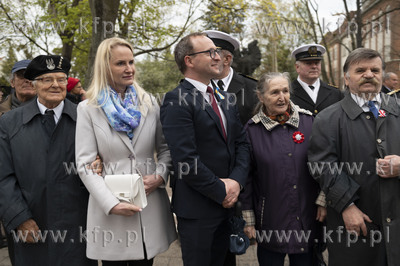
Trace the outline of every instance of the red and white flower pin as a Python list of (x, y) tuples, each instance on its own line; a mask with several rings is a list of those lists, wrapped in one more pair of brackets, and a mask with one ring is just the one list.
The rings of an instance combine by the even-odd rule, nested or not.
[(294, 142), (296, 143), (300, 143), (304, 142), (304, 134), (299, 131), (297, 131), (293, 133), (292, 137)]
[(379, 117), (386, 117), (386, 112), (382, 109), (380, 109), (379, 112)]

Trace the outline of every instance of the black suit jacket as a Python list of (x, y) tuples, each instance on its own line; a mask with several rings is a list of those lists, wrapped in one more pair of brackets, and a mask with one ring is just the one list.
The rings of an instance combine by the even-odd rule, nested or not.
[(392, 91), (390, 90), (386, 87), (387, 86), (382, 85), (381, 92), (382, 92), (386, 94)]
[(313, 113), (314, 116), (327, 107), (339, 101), (343, 98), (343, 94), (338, 88), (331, 86), (320, 80), (320, 86), (317, 98), (317, 102), (315, 104), (313, 101), (301, 85), (296, 79), (291, 83), (292, 89), (291, 98), (292, 102), (304, 109), (308, 110)]
[(234, 70), (232, 79), (227, 90), (227, 92), (236, 94), (236, 103), (238, 110), (240, 119), (243, 125), (247, 123), (249, 119), (252, 119), (254, 109), (258, 101), (255, 92), (257, 84), (257, 81), (241, 74), (237, 74)]
[(244, 186), (249, 166), (249, 145), (246, 139), (245, 132), (237, 115), (236, 106), (230, 106), (228, 96), (219, 103), (226, 118), (227, 139), (224, 138), (219, 119), (209, 103), (207, 103), (201, 93), (187, 80), (183, 80), (177, 88), (166, 94), (160, 112), (161, 121), (164, 135), (169, 146), (173, 162), (174, 172), (171, 178), (171, 185), (173, 189), (172, 208), (178, 217), (193, 219), (227, 217), (233, 212), (222, 207), (222, 203), (226, 195), (224, 183), (218, 178), (230, 178), (236, 180), (240, 185)]
[[(400, 100), (400, 91), (396, 91), (395, 93), (390, 94), (390, 96), (395, 97), (397, 103), (399, 104)], [(392, 91), (390, 90), (384, 85), (382, 85), (381, 93), (382, 92), (386, 94), (390, 93)]]

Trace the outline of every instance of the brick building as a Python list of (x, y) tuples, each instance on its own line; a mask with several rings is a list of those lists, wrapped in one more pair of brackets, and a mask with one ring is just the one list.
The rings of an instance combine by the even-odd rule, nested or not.
[[(400, 0), (363, 0), (360, 12), (362, 20), (362, 26), (356, 23), (356, 12), (352, 10), (348, 19), (344, 20), (340, 27), (333, 32), (328, 33), (325, 37), (327, 41), (328, 50), (330, 54), (332, 70), (331, 68), (333, 83), (343, 89), (343, 78), (342, 67), (349, 53), (352, 49), (352, 43), (355, 42), (355, 38), (351, 38), (351, 34), (355, 35), (357, 32), (361, 33), (362, 39), (362, 47), (370, 48), (379, 51), (383, 57), (386, 63), (386, 72), (395, 72), (400, 76)], [(327, 72), (330, 73), (328, 58), (325, 58)]]

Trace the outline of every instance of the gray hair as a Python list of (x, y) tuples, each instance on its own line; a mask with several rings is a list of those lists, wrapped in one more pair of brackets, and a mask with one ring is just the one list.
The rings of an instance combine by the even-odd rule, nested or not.
[[(291, 87), (290, 76), (288, 72), (282, 72), (284, 73), (278, 72), (270, 72), (262, 75), (256, 86), (256, 93), (257, 95), (261, 95), (265, 93), (270, 87), (270, 82), (275, 79), (278, 78), (283, 78), (288, 81), (289, 89), (291, 92)], [(254, 114), (258, 113), (263, 106), (262, 102), (258, 102), (254, 110)]]
[(388, 73), (385, 73), (383, 77), (383, 81), (386, 81), (390, 79), (392, 75), (396, 75), (397, 76), (395, 73), (391, 72), (386, 72)]
[(370, 59), (380, 58), (382, 62), (382, 70), (384, 71), (386, 66), (384, 61), (380, 53), (372, 49), (366, 48), (357, 48), (350, 53), (345, 62), (343, 68), (343, 73), (347, 74), (349, 69), (351, 65), (358, 63), (363, 60), (372, 60)]
[(224, 49), (222, 49), (221, 52), (221, 60), (223, 56), (224, 57), (228, 55), (231, 55), (232, 57), (231, 61), (230, 62), (230, 66), (232, 66), (233, 62), (234, 55), (229, 51)]

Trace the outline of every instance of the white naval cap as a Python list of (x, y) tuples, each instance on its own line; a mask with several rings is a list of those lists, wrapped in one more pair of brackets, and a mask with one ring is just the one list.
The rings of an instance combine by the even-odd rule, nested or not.
[(203, 32), (206, 33), (209, 38), (213, 41), (216, 46), (229, 51), (234, 54), (234, 50), (238, 50), (240, 46), (240, 44), (239, 40), (232, 36), (224, 32), (219, 31), (215, 30), (207, 30)]
[(300, 46), (296, 48), (292, 51), (292, 56), (296, 61), (309, 60), (319, 60), (323, 59), (322, 55), (326, 52), (326, 50), (324, 46), (317, 44), (306, 44)]

